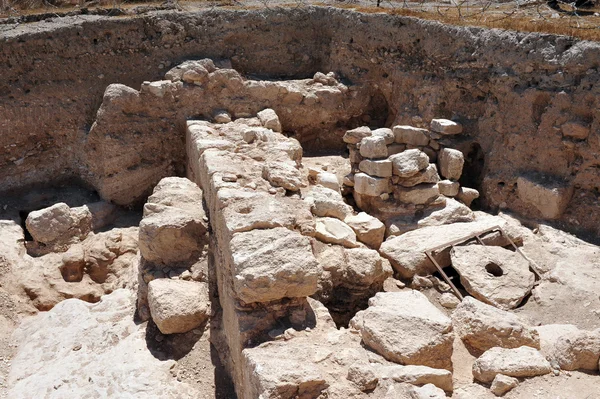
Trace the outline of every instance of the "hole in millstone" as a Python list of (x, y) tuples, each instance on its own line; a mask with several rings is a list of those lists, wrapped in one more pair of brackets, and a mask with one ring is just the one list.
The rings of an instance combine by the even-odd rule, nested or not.
[(493, 276), (498, 277), (502, 276), (504, 273), (501, 267), (495, 263), (491, 262), (487, 264), (486, 263), (485, 269), (487, 272)]

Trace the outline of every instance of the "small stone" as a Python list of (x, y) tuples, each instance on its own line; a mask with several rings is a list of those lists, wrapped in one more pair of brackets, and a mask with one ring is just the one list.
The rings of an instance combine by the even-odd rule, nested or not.
[(457, 199), (462, 202), (467, 206), (469, 207), (471, 205), (472, 201), (478, 198), (479, 198), (480, 193), (476, 190), (471, 188), (464, 187), (460, 187), (457, 195), (456, 198)]
[(354, 248), (358, 246), (356, 239), (356, 235), (352, 228), (345, 223), (337, 219), (328, 217), (317, 218), (315, 228), (315, 238), (327, 243), (339, 244), (349, 248)]
[(454, 309), (460, 304), (460, 300), (454, 294), (450, 293), (442, 293), (439, 299), (440, 304), (445, 308), (450, 309)]
[(373, 248), (379, 248), (379, 247), (383, 241), (385, 232), (385, 225), (378, 219), (364, 212), (361, 212), (357, 215), (349, 216), (345, 218), (344, 222), (353, 229), (357, 236), (358, 240), (368, 245)]
[(265, 128), (273, 130), (275, 132), (282, 132), (282, 127), (279, 118), (273, 109), (267, 108), (267, 109), (260, 111), (257, 115), (262, 124)]
[(567, 137), (572, 138), (579, 140), (584, 140), (588, 138), (590, 131), (589, 127), (580, 124), (576, 122), (567, 122), (561, 126), (562, 134)]
[(518, 379), (501, 374), (497, 374), (492, 383), (490, 389), (493, 394), (497, 396), (502, 396), (517, 386), (519, 382)]
[(360, 155), (365, 158), (377, 159), (378, 158), (386, 158), (388, 152), (385, 138), (380, 136), (371, 136), (362, 139), (360, 143)]
[(473, 375), (475, 379), (484, 383), (491, 383), (498, 374), (503, 374), (508, 376), (521, 378), (526, 377), (532, 377), (551, 373), (552, 369), (550, 364), (538, 350), (528, 346), (522, 346), (514, 349), (509, 349), (498, 347), (491, 348), (485, 352), (477, 359), (473, 365)]
[(449, 180), (443, 180), (437, 183), (439, 188), (440, 194), (449, 197), (454, 197), (458, 195), (459, 191), (460, 185), (458, 182), (454, 182)]
[(231, 117), (229, 113), (227, 111), (223, 110), (216, 110), (213, 114), (213, 119), (214, 119), (216, 123), (218, 123), (222, 124), (231, 122)]
[(359, 165), (359, 169), (363, 172), (369, 175), (379, 177), (392, 177), (392, 163), (389, 159), (377, 160), (372, 160), (366, 159), (361, 161)]
[(439, 196), (439, 190), (436, 184), (421, 184), (410, 188), (406, 188), (399, 186), (394, 186), (394, 197), (398, 200), (404, 203), (419, 205), (427, 204), (432, 201)]
[(410, 149), (395, 155), (390, 156), (389, 158), (392, 162), (393, 170), (393, 174), (402, 177), (410, 177), (429, 166), (429, 157), (423, 152), (417, 149)]
[(343, 139), (344, 142), (350, 144), (356, 144), (360, 143), (363, 138), (371, 136), (372, 132), (370, 128), (366, 126), (362, 126), (364, 127), (359, 127), (355, 129), (349, 130), (344, 134)]
[(440, 170), (440, 174), (445, 178), (451, 180), (458, 180), (461, 176), (464, 164), (464, 155), (460, 151), (453, 149), (445, 148), (440, 151), (439, 156), (438, 162)]
[(395, 136), (395, 140), (397, 143), (414, 145), (417, 146), (424, 146), (428, 145), (429, 141), (429, 135), (427, 130), (410, 126), (401, 125), (397, 126), (394, 126), (393, 131)]
[(380, 128), (372, 131), (372, 136), (383, 137), (386, 145), (390, 145), (394, 142), (395, 138), (394, 134), (392, 130), (388, 128)]
[(384, 178), (372, 177), (364, 173), (357, 173), (354, 177), (354, 189), (356, 193), (368, 196), (376, 197), (384, 193), (388, 193), (391, 189), (388, 178)]
[(463, 129), (462, 125), (459, 124), (450, 120), (444, 119), (432, 119), (430, 127), (432, 131), (439, 133), (443, 135), (454, 135), (462, 133)]

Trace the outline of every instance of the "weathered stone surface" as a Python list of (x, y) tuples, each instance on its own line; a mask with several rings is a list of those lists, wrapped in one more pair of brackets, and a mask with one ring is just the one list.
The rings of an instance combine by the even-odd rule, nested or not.
[[(421, 387), (414, 387), (411, 393), (411, 397), (417, 399), (443, 399), (447, 397), (444, 391), (432, 384), (427, 384)], [(397, 396), (392, 396), (395, 397)]]
[(473, 200), (477, 199), (480, 195), (478, 191), (472, 188), (460, 187), (457, 195), (456, 198), (457, 199), (462, 202), (467, 206), (470, 206)]
[(369, 175), (379, 177), (392, 177), (392, 163), (389, 159), (378, 160), (374, 160), (366, 159), (361, 161), (359, 165), (359, 169), (363, 172)]
[(593, 331), (585, 331), (581, 330), (577, 332), (567, 333), (559, 337), (555, 342), (552, 357), (562, 370), (582, 370), (595, 371), (599, 369), (600, 355), (600, 328)]
[(273, 130), (275, 132), (282, 132), (282, 127), (279, 118), (273, 109), (267, 108), (257, 113), (257, 117), (258, 117), (261, 123), (265, 128)]
[(344, 134), (343, 139), (344, 142), (350, 144), (356, 144), (360, 143), (363, 138), (368, 137), (372, 135), (371, 129), (366, 126), (362, 126), (364, 127), (359, 127), (348, 131)]
[[(215, 71), (216, 68), (212, 60), (208, 59), (204, 59), (195, 61), (197, 60), (186, 61), (169, 70), (165, 75), (165, 78), (174, 82), (182, 80), (189, 83), (204, 82), (208, 80), (208, 74)], [(186, 79), (186, 73), (191, 72), (194, 74), (188, 74)]]
[(406, 144), (417, 146), (424, 146), (428, 145), (429, 141), (429, 133), (427, 129), (423, 129), (410, 126), (403, 125), (393, 126), (393, 131), (395, 136), (395, 140), (397, 143)]
[(360, 330), (364, 344), (391, 361), (408, 365), (422, 365), (437, 368), (452, 369), (451, 359), (453, 337), (451, 320), (440, 311), (420, 292), (411, 290), (398, 292), (379, 293), (369, 300), (369, 308), (358, 313), (351, 321), (351, 326)]
[(490, 389), (492, 393), (493, 393), (497, 396), (502, 396), (517, 386), (519, 382), (516, 378), (501, 374), (497, 374), (492, 382)]
[(357, 247), (356, 235), (352, 229), (346, 224), (340, 220), (328, 217), (316, 219), (315, 232), (315, 237), (324, 242), (342, 245), (349, 248)]
[(534, 206), (541, 214), (544, 218), (553, 219), (559, 219), (566, 208), (573, 194), (573, 187), (567, 183), (549, 179), (538, 178), (534, 179), (524, 176), (520, 176), (517, 180), (517, 186), (519, 198), (523, 201)]
[(438, 162), (440, 169), (440, 174), (445, 178), (451, 180), (458, 180), (462, 174), (464, 163), (464, 155), (458, 150), (453, 149), (449, 148), (443, 148), (439, 153)]
[(421, 385), (432, 384), (445, 391), (451, 392), (453, 389), (452, 375), (451, 371), (444, 369), (438, 369), (425, 366), (411, 365), (404, 366), (400, 365), (373, 365), (376, 377), (380, 379), (392, 379), (397, 382), (404, 382), (416, 385)]
[(440, 306), (441, 304), (444, 308), (451, 309), (455, 309), (461, 302), (460, 300), (455, 294), (446, 292), (446, 293), (441, 294), (439, 298)]
[(262, 176), (274, 186), (277, 187), (281, 187), (291, 191), (298, 191), (306, 185), (302, 178), (300, 171), (292, 164), (287, 162), (270, 162), (263, 167)]
[(394, 143), (394, 141), (395, 137), (393, 132), (392, 129), (386, 128), (379, 128), (372, 131), (372, 136), (377, 137), (383, 137), (385, 141), (386, 145), (390, 145)]
[(374, 197), (378, 196), (384, 193), (389, 193), (391, 189), (388, 178), (382, 178), (372, 177), (364, 173), (357, 173), (354, 177), (354, 191), (359, 194)]
[(58, 244), (65, 244), (85, 238), (91, 230), (92, 219), (92, 215), (87, 207), (71, 208), (66, 203), (58, 203), (47, 208), (30, 212), (26, 220), (27, 229), (35, 241), (41, 243), (49, 245)]
[(352, 215), (353, 211), (352, 207), (344, 202), (340, 193), (325, 187), (318, 186), (314, 186), (306, 199), (310, 204), (312, 213), (316, 216), (325, 217), (334, 217), (343, 220)]
[(395, 198), (400, 201), (405, 203), (421, 205), (426, 204), (430, 202), (439, 196), (439, 190), (436, 184), (421, 184), (413, 187), (407, 188), (399, 186), (394, 186), (393, 190)]
[(433, 164), (429, 164), (426, 169), (423, 170), (410, 177), (406, 178), (399, 178), (398, 184), (404, 187), (411, 187), (415, 186), (419, 184), (428, 183), (437, 183), (440, 179), (438, 174), (437, 167)]
[(353, 229), (356, 234), (358, 240), (373, 248), (379, 248), (379, 247), (383, 241), (385, 232), (385, 225), (378, 219), (364, 212), (360, 212), (359, 214), (349, 216), (344, 219), (344, 222)]
[[(456, 223), (439, 226), (428, 226), (407, 232), (399, 236), (387, 239), (380, 247), (381, 254), (389, 259), (395, 270), (404, 278), (410, 278), (415, 274), (423, 275), (433, 273), (436, 269), (432, 262), (428, 259), (424, 252), (454, 240), (465, 238), (491, 227), (498, 225), (506, 228), (506, 221), (499, 217), (490, 217), (468, 223)], [(450, 265), (449, 250), (439, 251), (435, 256), (436, 261), (443, 267)], [(486, 245), (507, 245), (505, 239), (497, 243), (488, 241), (486, 237), (482, 237)], [(510, 235), (514, 241), (518, 240), (517, 235)]]
[(498, 347), (491, 348), (484, 353), (477, 359), (473, 365), (473, 374), (474, 378), (481, 382), (488, 383), (492, 382), (498, 373), (508, 376), (521, 378), (526, 377), (533, 377), (550, 373), (552, 369), (550, 364), (538, 350), (528, 346), (521, 346), (521, 347), (509, 349)]
[(159, 329), (163, 334), (184, 333), (198, 327), (208, 320), (210, 309), (208, 294), (208, 287), (206, 283), (181, 280), (172, 280), (164, 278), (150, 281), (148, 285), (148, 300), (150, 312), (153, 320)]
[(347, 379), (357, 385), (357, 386), (362, 392), (373, 390), (377, 386), (378, 380), (373, 369), (370, 365), (360, 364), (353, 364), (348, 370)]
[(577, 326), (569, 324), (551, 324), (547, 325), (535, 326), (534, 328), (538, 332), (540, 339), (540, 350), (548, 359), (552, 359), (554, 357), (555, 345), (559, 338), (567, 335), (571, 337), (578, 335), (580, 330)]
[(232, 255), (234, 279), (233, 283), (236, 296), (241, 300), (247, 303), (272, 301), (286, 297), (303, 297), (311, 295), (316, 291), (318, 275), (318, 264), (313, 255), (309, 240), (297, 232), (282, 227), (266, 230), (256, 230), (234, 234), (230, 246)]
[(149, 262), (166, 265), (179, 262), (189, 261), (198, 255), (206, 241), (207, 224), (205, 213), (202, 206), (202, 192), (195, 183), (183, 178), (171, 177), (162, 179), (155, 188), (153, 193), (144, 207), (144, 215), (139, 227), (139, 245), (141, 255)]
[(443, 135), (454, 135), (462, 133), (463, 129), (462, 125), (459, 124), (450, 120), (444, 119), (432, 119), (430, 127), (432, 131), (439, 133)]
[(225, 110), (217, 110), (213, 112), (213, 118), (216, 123), (227, 123), (231, 122), (231, 115)]
[(173, 360), (158, 360), (148, 349), (146, 338), (146, 324), (134, 323), (135, 300), (130, 290), (120, 289), (104, 296), (99, 303), (91, 304), (75, 299), (68, 299), (58, 304), (48, 312), (42, 312), (24, 321), (14, 334), (17, 351), (12, 363), (8, 380), (8, 398), (70, 398), (97, 397), (140, 398), (145, 399), (156, 398), (159, 391), (162, 398), (192, 399), (199, 396), (188, 384), (177, 382), (169, 371), (177, 363)]
[(322, 186), (333, 190), (340, 193), (340, 185), (337, 176), (333, 173), (321, 171), (316, 175), (315, 180), (316, 184), (318, 184)]
[(575, 122), (567, 122), (561, 126), (561, 129), (563, 136), (579, 140), (583, 140), (587, 139), (590, 133), (590, 128), (579, 123)]
[(481, 351), (485, 351), (493, 347), (516, 348), (526, 345), (536, 349), (540, 349), (540, 342), (539, 335), (535, 329), (527, 325), (514, 314), (483, 303), (472, 297), (465, 297), (452, 314), (452, 320), (456, 334), (469, 346)]
[(393, 167), (393, 174), (402, 177), (410, 177), (429, 166), (429, 158), (427, 154), (417, 149), (411, 149), (391, 156), (388, 158), (392, 161)]
[(360, 143), (360, 155), (365, 158), (377, 159), (378, 158), (387, 158), (387, 149), (386, 138), (381, 136), (370, 136), (362, 139)]
[(417, 225), (419, 228), (427, 226), (437, 226), (447, 224), (462, 222), (474, 222), (476, 218), (474, 213), (471, 209), (455, 200), (450, 198), (445, 199), (445, 204), (443, 208), (432, 212), (418, 221)]
[(344, 258), (346, 262), (341, 274), (345, 280), (355, 286), (369, 287), (377, 283), (381, 283), (386, 279), (392, 275), (392, 270), (388, 261), (380, 256), (375, 250), (364, 248), (352, 248), (344, 250)]
[(529, 269), (529, 263), (518, 253), (499, 247), (475, 245), (457, 246), (451, 251), (452, 264), (459, 274), (461, 282), (469, 293), (481, 301), (505, 310), (512, 309), (519, 305), (525, 296), (530, 293), (534, 285), (535, 279), (534, 275)]
[(443, 180), (437, 183), (441, 194), (448, 197), (454, 197), (458, 195), (459, 191), (460, 185), (458, 182), (454, 182), (449, 180)]

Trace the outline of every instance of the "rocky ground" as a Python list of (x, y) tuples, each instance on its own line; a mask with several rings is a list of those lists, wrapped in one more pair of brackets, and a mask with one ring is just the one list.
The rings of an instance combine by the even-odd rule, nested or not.
[[(123, 85), (109, 85), (88, 142), (90, 154), (120, 147), (107, 132), (149, 131), (176, 108), (192, 107), (200, 94), (212, 108), (210, 117), (187, 120), (185, 128), (186, 177), (163, 176), (167, 166), (147, 167), (140, 149), (156, 145), (148, 138), (120, 152), (110, 151), (95, 165), (99, 194), (66, 182), (64, 187), (35, 189), (3, 199), (0, 227), (0, 396), (10, 398), (141, 397), (188, 398), (477, 398), (597, 398), (600, 381), (600, 248), (541, 222), (522, 221), (506, 213), (495, 215), (470, 209), (480, 192), (459, 182), (470, 165), (455, 144), (465, 127), (449, 119), (415, 120), (414, 126), (380, 127), (376, 118), (365, 117), (365, 94), (340, 82), (333, 73), (292, 81), (247, 80), (225, 64), (202, 60), (184, 63), (168, 72), (164, 81), (145, 82), (139, 91)], [(515, 194), (544, 214), (561, 215), (571, 195), (540, 184), (522, 180)], [(358, 127), (335, 132), (347, 150), (333, 153), (304, 152), (298, 140), (283, 132), (311, 135), (319, 143), (318, 124), (334, 129), (336, 117), (351, 122)], [(132, 205), (142, 197), (143, 209), (119, 207), (105, 200)], [(260, 112), (252, 113), (252, 100), (265, 102)], [(237, 98), (242, 90), (252, 94), (249, 100)], [(143, 198), (150, 184), (152, 195)]]

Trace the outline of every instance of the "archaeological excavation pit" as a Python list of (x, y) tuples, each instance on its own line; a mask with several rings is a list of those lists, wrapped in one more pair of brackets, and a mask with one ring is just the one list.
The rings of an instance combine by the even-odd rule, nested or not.
[(246, 10), (154, 11), (117, 17), (94, 15), (31, 18), (32, 22), (3, 21), (0, 27), (0, 62), (4, 78), (0, 84), (0, 193), (0, 398), (391, 398), (594, 397), (600, 390), (600, 266), (598, 259), (600, 168), (598, 44), (559, 36), (452, 26), (414, 18), (321, 7)]

